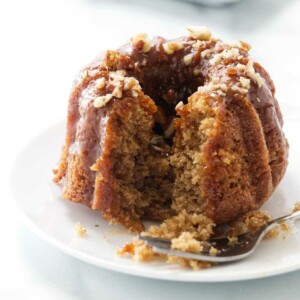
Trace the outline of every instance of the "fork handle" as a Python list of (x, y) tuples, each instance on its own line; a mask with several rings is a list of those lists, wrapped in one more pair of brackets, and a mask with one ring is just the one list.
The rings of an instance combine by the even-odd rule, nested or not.
[(274, 223), (276, 223), (280, 224), (285, 221), (294, 221), (298, 219), (300, 219), (300, 211), (299, 211), (292, 213), (278, 218), (276, 219), (271, 220), (273, 221), (268, 222), (268, 225), (270, 225)]

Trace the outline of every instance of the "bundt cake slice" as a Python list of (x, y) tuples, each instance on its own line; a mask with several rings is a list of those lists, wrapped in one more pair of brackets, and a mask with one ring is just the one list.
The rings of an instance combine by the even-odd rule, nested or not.
[[(149, 207), (150, 202), (157, 208), (156, 217), (161, 216), (166, 217), (170, 208), (171, 195), (169, 186), (170, 182), (169, 177), (170, 167), (164, 156), (156, 155), (156, 151), (149, 146), (153, 137), (154, 115), (157, 109), (154, 103), (148, 96), (144, 95), (137, 80), (131, 77), (125, 77), (125, 71), (108, 72), (106, 71), (94, 72), (93, 77), (85, 70), (82, 75), (84, 80), (73, 88), (70, 100), (66, 142), (63, 152), (62, 159), (54, 180), (63, 182), (63, 197), (69, 200), (87, 205), (93, 209), (102, 211), (105, 217), (112, 221), (117, 221), (134, 230), (142, 230), (140, 218), (146, 214), (145, 209)], [(164, 210), (165, 202), (169, 202), (168, 208)]]
[(130, 43), (115, 51), (106, 51), (81, 71), (76, 79), (70, 96), (66, 139), (59, 166), (55, 171), (54, 181), (62, 184), (64, 199), (84, 204), (103, 213), (104, 217), (112, 222), (118, 222), (135, 231), (141, 231), (143, 227), (141, 220), (145, 218), (161, 221), (180, 214), (204, 215), (217, 224), (229, 222), (246, 212), (259, 208), (270, 196), (284, 175), (287, 164), (288, 143), (282, 131), (283, 120), (275, 95), (274, 85), (267, 72), (249, 56), (250, 46), (243, 42), (228, 44), (212, 37), (207, 28), (189, 27), (189, 36), (167, 41), (159, 36), (151, 41), (144, 33), (133, 37)]

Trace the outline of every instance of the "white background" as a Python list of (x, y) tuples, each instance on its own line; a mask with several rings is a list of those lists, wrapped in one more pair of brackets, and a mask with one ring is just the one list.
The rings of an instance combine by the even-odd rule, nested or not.
[(114, 49), (129, 39), (132, 34), (142, 32), (170, 37), (183, 36), (187, 25), (207, 25), (215, 35), (229, 41), (243, 39), (253, 46), (252, 54), (271, 74), (277, 89), (277, 96), (281, 104), (283, 112), (292, 110), (296, 117), (299, 111), (300, 63), (300, 0), (244, 0), (233, 6), (218, 8), (210, 8), (169, 0), (137, 0), (121, 1), (74, 0), (12, 1), (0, 1), (0, 131), (1, 201), (0, 218), (1, 228), (0, 265), (0, 299), (73, 299), (183, 299), (188, 297), (195, 299), (299, 299), (300, 291), (300, 271), (272, 278), (232, 283), (177, 283), (145, 279), (115, 273), (89, 265), (61, 253), (38, 238), (23, 225), (16, 209), (10, 191), (10, 174), (13, 161), (24, 145), (41, 131), (50, 125), (65, 118), (69, 91), (74, 76), (79, 69), (93, 58), (98, 52), (109, 48)]

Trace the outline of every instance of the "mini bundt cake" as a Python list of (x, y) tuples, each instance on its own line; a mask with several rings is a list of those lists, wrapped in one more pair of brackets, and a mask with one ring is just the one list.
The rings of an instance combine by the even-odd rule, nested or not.
[(204, 214), (218, 224), (226, 223), (249, 211), (259, 208), (270, 196), (284, 175), (287, 164), (288, 143), (282, 131), (283, 119), (276, 99), (274, 85), (267, 72), (249, 56), (250, 46), (244, 42), (229, 44), (213, 37), (205, 27), (189, 27), (187, 37), (169, 40), (159, 37), (150, 40), (146, 34), (139, 34), (133, 37), (130, 43), (115, 51), (107, 51), (103, 53), (81, 71), (74, 82), (69, 101), (66, 139), (59, 165), (55, 170), (54, 181), (63, 185), (63, 198), (86, 205), (102, 212), (104, 217), (112, 222), (118, 222), (135, 231), (143, 230), (142, 219), (161, 220), (177, 215), (184, 210), (188, 213)]

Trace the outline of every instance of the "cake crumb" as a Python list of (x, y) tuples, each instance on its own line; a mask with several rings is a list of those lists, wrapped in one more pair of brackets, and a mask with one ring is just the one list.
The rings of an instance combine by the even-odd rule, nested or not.
[(81, 223), (77, 222), (75, 224), (75, 231), (78, 236), (83, 237), (83, 238), (87, 236), (87, 230), (83, 227)]
[(294, 206), (293, 212), (295, 212), (300, 211), (300, 201), (298, 202), (296, 202)]
[(195, 214), (197, 213), (190, 214), (185, 210), (184, 210), (176, 216), (170, 218), (166, 220), (158, 226), (150, 226), (149, 231), (142, 233), (146, 236), (149, 236), (166, 238), (170, 239), (177, 238), (184, 232), (189, 232), (194, 235), (194, 238), (199, 240), (204, 241), (210, 238), (213, 233), (213, 229), (215, 225), (211, 219), (202, 214)]
[(175, 238), (171, 240), (171, 248), (175, 250), (178, 250), (183, 252), (187, 252), (198, 253), (202, 251), (203, 250), (203, 246), (199, 240), (194, 239), (194, 235), (189, 232), (184, 232), (177, 238)]
[(290, 226), (286, 223), (282, 223), (280, 226), (280, 228), (282, 231), (289, 232), (290, 230)]
[(132, 243), (125, 244), (122, 248), (118, 249), (116, 253), (121, 256), (130, 255), (135, 261), (142, 262), (153, 260), (154, 256), (159, 256), (153, 251), (152, 247), (146, 245), (143, 240), (134, 239)]
[(227, 237), (228, 241), (228, 245), (230, 246), (233, 246), (237, 244), (238, 242), (238, 237), (236, 236), (229, 236)]
[(216, 247), (211, 246), (209, 250), (209, 255), (212, 256), (216, 256), (219, 252), (220, 251), (215, 248)]
[[(145, 236), (150, 236), (170, 239), (172, 249), (184, 252), (199, 253), (203, 250), (207, 240), (213, 236), (215, 225), (211, 220), (203, 214), (189, 214), (184, 209), (181, 213), (166, 220), (158, 226), (152, 226), (146, 231), (142, 233)], [(144, 241), (140, 240), (134, 239), (132, 243), (126, 245), (117, 251), (117, 255), (130, 255), (136, 261), (144, 262), (152, 260), (159, 257), (167, 263), (177, 264), (183, 267), (189, 268), (195, 270), (213, 267), (216, 263), (184, 258), (170, 255), (155, 253), (151, 247), (146, 245)], [(238, 243), (238, 236), (247, 232), (251, 234), (256, 232), (260, 227), (272, 220), (269, 212), (256, 210), (247, 213), (243, 215), (237, 220), (228, 224), (230, 229), (226, 233), (228, 240), (228, 245), (233, 246)], [(290, 232), (290, 227), (287, 223), (283, 223), (278, 226), (273, 228), (267, 232), (264, 239), (276, 238), (280, 236), (285, 239), (285, 233)], [(219, 250), (210, 245), (209, 251), (209, 255), (216, 256), (219, 252)], [(300, 211), (300, 202), (295, 203), (294, 211)]]
[(117, 249), (116, 254), (122, 256), (126, 255), (130, 254), (128, 255), (133, 255), (134, 253), (134, 244), (132, 243), (128, 243), (126, 244), (121, 248)]
[(273, 239), (278, 237), (279, 236), (280, 230), (278, 229), (280, 229), (278, 225), (277, 227), (271, 228), (266, 234), (264, 238), (267, 239)]
[[(180, 251), (198, 253), (203, 250), (203, 242), (211, 237), (213, 233), (214, 224), (211, 219), (202, 214), (188, 214), (184, 209), (180, 214), (164, 221), (160, 226), (151, 226), (148, 231), (142, 233), (143, 235), (148, 236), (159, 237), (171, 239), (172, 248)], [(126, 245), (117, 251), (117, 255), (129, 255), (136, 261), (144, 262), (160, 257), (168, 263), (175, 263), (185, 267), (191, 268), (193, 270), (197, 270), (210, 267), (214, 265), (214, 263), (188, 259), (162, 254), (155, 253), (151, 247), (146, 245), (144, 241), (140, 240), (134, 239), (132, 243)], [(210, 253), (212, 255), (216, 255), (218, 250), (211, 246)]]
[(146, 245), (143, 241), (137, 240), (135, 244), (133, 259), (136, 261), (148, 261), (152, 259), (155, 255), (154, 251), (153, 251), (152, 247)]
[(167, 256), (167, 258), (166, 262), (170, 264), (178, 264), (183, 267), (189, 268), (196, 271), (197, 270), (209, 268), (216, 264), (214, 264), (214, 263), (196, 260), (192, 259), (188, 259), (180, 257), (174, 256)]

